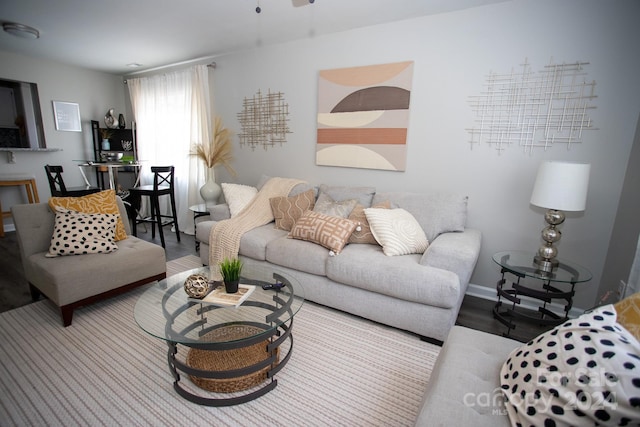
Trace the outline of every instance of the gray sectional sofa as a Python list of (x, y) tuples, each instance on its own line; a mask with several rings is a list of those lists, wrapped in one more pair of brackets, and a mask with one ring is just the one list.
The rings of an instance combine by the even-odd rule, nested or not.
[(505, 406), (504, 398), (501, 391), (500, 371), (512, 350), (521, 346), (522, 342), (460, 326), (454, 326), (442, 348), (431, 374), (416, 423), (416, 427), (456, 426), (461, 427), (498, 427), (511, 425)]
[[(327, 249), (315, 243), (288, 238), (288, 232), (275, 228), (273, 222), (245, 233), (240, 242), (239, 256), (247, 266), (278, 266), (304, 286), (306, 299), (381, 323), (412, 332), (436, 342), (444, 341), (455, 322), (480, 250), (481, 234), (478, 230), (466, 228), (467, 196), (437, 192), (419, 193), (397, 192), (377, 192), (373, 189), (357, 187), (329, 187), (330, 194), (335, 201), (356, 198), (367, 207), (389, 200), (392, 208), (403, 208), (414, 216), (425, 232), (430, 244), (424, 254), (386, 256), (378, 244), (349, 244), (335, 257)], [(210, 219), (197, 223), (196, 240), (199, 244), (202, 263), (208, 266), (210, 232), (214, 223), (230, 217), (227, 204), (220, 204), (210, 208)], [(290, 192), (290, 196), (310, 189), (309, 185), (298, 185)]]

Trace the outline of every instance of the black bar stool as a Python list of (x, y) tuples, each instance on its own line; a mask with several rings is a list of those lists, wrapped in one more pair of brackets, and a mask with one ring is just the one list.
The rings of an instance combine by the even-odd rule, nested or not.
[(67, 187), (62, 176), (63, 171), (63, 167), (58, 165), (45, 165), (45, 169), (50, 187), (51, 195), (55, 197), (75, 197), (82, 196), (102, 191), (99, 187), (87, 186)]
[[(133, 216), (132, 227), (133, 235), (137, 237), (137, 224), (142, 223), (151, 223), (152, 229), (152, 238), (155, 238), (155, 227), (157, 224), (162, 247), (165, 248), (165, 241), (163, 231), (163, 226), (172, 225), (175, 227), (177, 241), (180, 242), (180, 233), (178, 224), (174, 188), (174, 166), (152, 166), (151, 170), (154, 174), (153, 184), (135, 187), (130, 189), (131, 201), (137, 205), (136, 210), (139, 211), (140, 201), (142, 196), (148, 196), (150, 200), (150, 207), (151, 215), (146, 217), (142, 217), (138, 214)], [(171, 204), (171, 215), (163, 215), (160, 210), (159, 197), (163, 195), (169, 195)]]

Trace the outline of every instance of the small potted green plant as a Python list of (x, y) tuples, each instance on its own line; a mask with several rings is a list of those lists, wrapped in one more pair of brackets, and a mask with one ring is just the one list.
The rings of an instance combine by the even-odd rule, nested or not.
[(238, 287), (241, 273), (243, 265), (241, 261), (237, 258), (230, 259), (226, 257), (219, 265), (220, 271), (225, 285), (225, 289), (227, 293), (235, 293), (238, 291)]

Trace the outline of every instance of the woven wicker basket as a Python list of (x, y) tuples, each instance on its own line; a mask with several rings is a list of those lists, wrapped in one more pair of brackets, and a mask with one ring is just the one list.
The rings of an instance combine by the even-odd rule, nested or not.
[[(247, 367), (269, 358), (267, 347), (269, 340), (265, 340), (256, 344), (243, 348), (228, 350), (214, 350), (190, 349), (186, 358), (187, 365), (195, 369), (214, 371), (227, 371)], [(245, 390), (256, 386), (266, 380), (266, 374), (270, 367), (270, 365), (258, 371), (241, 377), (226, 379), (214, 379), (189, 376), (192, 382), (204, 390), (221, 393), (230, 393)], [(202, 338), (212, 342), (232, 341), (256, 335), (264, 330), (253, 326), (243, 325), (235, 325), (217, 329), (207, 334)], [(279, 360), (279, 347), (276, 351), (276, 365)]]

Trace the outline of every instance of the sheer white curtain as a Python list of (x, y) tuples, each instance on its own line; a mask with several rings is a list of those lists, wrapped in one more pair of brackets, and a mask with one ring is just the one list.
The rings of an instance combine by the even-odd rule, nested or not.
[[(210, 100), (208, 69), (207, 65), (198, 65), (188, 69), (154, 76), (128, 79), (129, 91), (137, 128), (138, 154), (139, 158), (144, 164), (141, 180), (143, 184), (152, 183), (150, 166), (175, 166), (176, 200), (180, 231), (190, 234), (194, 234), (193, 215), (188, 206), (203, 203), (199, 197), (199, 187), (204, 184), (205, 174), (203, 163), (194, 156), (189, 155), (191, 144), (209, 140)], [(164, 201), (164, 210), (168, 208), (168, 201)]]

